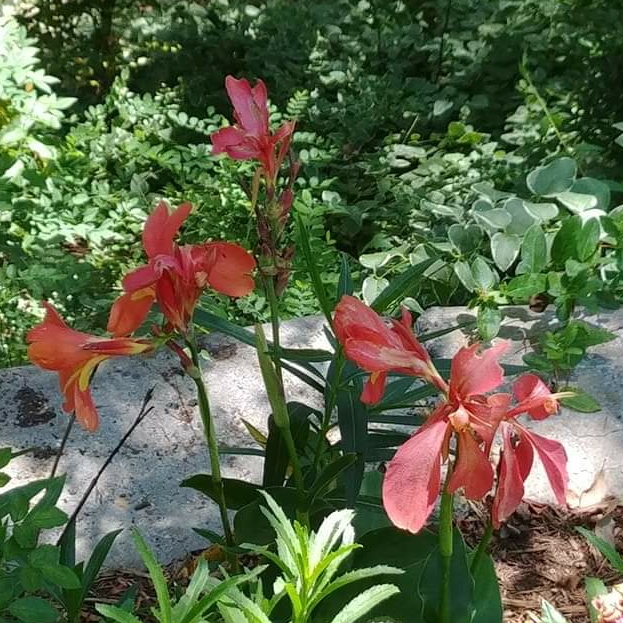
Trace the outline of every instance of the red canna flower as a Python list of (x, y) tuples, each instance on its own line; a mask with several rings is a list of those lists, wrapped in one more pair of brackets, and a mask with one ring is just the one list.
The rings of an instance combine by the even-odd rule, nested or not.
[(94, 371), (101, 362), (113, 356), (132, 355), (154, 350), (153, 344), (146, 340), (134, 339), (126, 337), (112, 338), (99, 337), (71, 329), (64, 321), (52, 305), (45, 302), (46, 314), (43, 322), (31, 329), (27, 335), (29, 359), (41, 368), (58, 372), (61, 390), (65, 397), (64, 410), (69, 413), (74, 412), (79, 423), (87, 430), (92, 432), (97, 430), (99, 422), (97, 412), (90, 393), (89, 384)]
[(225, 83), (228, 94), (234, 108), (235, 125), (220, 129), (211, 136), (214, 154), (226, 153), (234, 160), (257, 160), (261, 163), (268, 181), (273, 184), (289, 147), (294, 130), (295, 122), (285, 122), (273, 135), (270, 130), (266, 87), (261, 79), (253, 88), (246, 79), (237, 79), (232, 76), (227, 76)]
[(365, 384), (361, 399), (365, 404), (374, 404), (380, 401), (384, 391), (388, 373), (391, 371), (424, 378), (444, 392), (448, 387), (435, 368), (425, 348), (418, 342), (411, 329), (412, 323), (411, 315), (404, 309), (401, 322), (392, 320), (387, 323), (372, 309), (354, 297), (345, 295), (336, 307), (334, 319), (334, 326), (337, 339), (342, 345), (347, 357), (371, 375)]
[(183, 204), (171, 213), (166, 202), (161, 202), (147, 220), (143, 233), (143, 245), (149, 260), (148, 264), (129, 273), (123, 280), (125, 294), (118, 298), (112, 306), (107, 329), (116, 336), (128, 335), (141, 325), (155, 299), (170, 324), (175, 328), (185, 332), (198, 300), (208, 286), (221, 293), (235, 297), (243, 296), (252, 291), (254, 284), (251, 274), (255, 267), (255, 260), (245, 249), (233, 243), (225, 242), (213, 242), (196, 245), (176, 246), (174, 239), (181, 225), (192, 209), (190, 204)]
[(458, 457), (447, 487), (450, 493), (462, 488), (466, 497), (476, 499), (484, 497), (493, 486), (493, 470), (488, 458), (488, 451), (500, 418), (500, 407), (493, 398), (483, 395), (499, 387), (503, 380), (503, 371), (497, 360), (508, 347), (508, 342), (501, 342), (479, 354), (477, 345), (460, 349), (453, 359), (446, 400), (437, 407), (427, 422), (406, 442), (399, 448), (388, 466), (383, 483), (383, 502), (389, 517), (396, 526), (417, 533), (424, 525), (433, 508), (441, 487), (441, 465), (448, 455), (450, 439), (455, 436)]
[(527, 413), (534, 419), (541, 420), (558, 411), (558, 399), (573, 394), (568, 392), (552, 394), (540, 378), (532, 373), (521, 376), (513, 385), (513, 394), (519, 402), (515, 407), (509, 408), (511, 397), (505, 393), (497, 396), (500, 408), (504, 413), (502, 425), (503, 446), (498, 467), (498, 484), (492, 507), (492, 521), (495, 528), (499, 527), (517, 508), (524, 496), (524, 484), (532, 468), (535, 450), (539, 457), (556, 498), (560, 504), (565, 505), (568, 479), (567, 466), (567, 457), (564, 447), (558, 442), (538, 435), (518, 423), (516, 417), (523, 413)]

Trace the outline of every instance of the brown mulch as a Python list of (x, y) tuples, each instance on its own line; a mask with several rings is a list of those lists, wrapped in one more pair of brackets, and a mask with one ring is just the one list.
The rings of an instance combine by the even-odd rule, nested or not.
[[(601, 554), (587, 543), (586, 539), (574, 529), (578, 526), (596, 530), (601, 537), (613, 540), (618, 550), (623, 549), (623, 507), (612, 501), (579, 510), (568, 510), (535, 503), (524, 502), (509, 522), (491, 542), (490, 551), (494, 561), (501, 588), (504, 607), (504, 623), (527, 623), (537, 620), (536, 616), (540, 613), (542, 599), (549, 601), (572, 623), (589, 623), (584, 583), (586, 576), (600, 577), (607, 585), (620, 581), (620, 576), (612, 570)], [(472, 508), (474, 512), (461, 522), (460, 526), (469, 545), (476, 545), (484, 528), (483, 514), (477, 506)]]
[[(524, 501), (509, 523), (493, 539), (489, 548), (494, 561), (501, 588), (504, 607), (504, 623), (532, 623), (540, 611), (542, 598), (548, 600), (572, 623), (589, 623), (585, 596), (584, 579), (588, 576), (600, 577), (607, 585), (621, 581), (602, 556), (575, 529), (578, 525), (597, 530), (600, 535), (613, 541), (619, 551), (623, 550), (623, 507), (614, 501), (607, 502), (580, 510), (568, 510)], [(138, 585), (136, 607), (146, 614), (155, 601), (147, 574), (136, 571), (113, 571), (101, 575), (96, 584), (94, 594), (88, 603), (115, 603), (133, 585)], [(458, 524), (469, 545), (476, 546), (484, 529), (486, 514), (481, 506), (470, 504), (471, 512)], [(169, 568), (167, 576), (182, 581), (192, 572), (196, 558), (190, 557), (182, 564)], [(101, 620), (96, 614), (87, 614), (82, 623), (90, 623)], [(206, 550), (202, 556), (211, 559), (210, 550)]]

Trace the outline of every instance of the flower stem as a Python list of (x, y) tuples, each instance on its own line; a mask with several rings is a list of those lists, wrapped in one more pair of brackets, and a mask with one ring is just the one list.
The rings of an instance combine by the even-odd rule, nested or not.
[(280, 328), (280, 323), (278, 307), (278, 299), (275, 288), (275, 278), (270, 275), (266, 275), (264, 279), (266, 295), (269, 303), (271, 320), (273, 351), (272, 360), (283, 392), (283, 379), (281, 363)]
[(191, 371), (187, 371), (195, 383), (197, 389), (199, 409), (202, 421), (210, 459), (212, 480), (217, 492), (217, 498), (224, 536), (229, 548), (235, 545), (228, 515), (224, 489), (220, 467), (220, 458), (213, 417), (211, 413), (207, 389), (201, 373), (198, 349), (193, 335), (187, 342), (195, 369)]
[(478, 569), (481, 562), (486, 552), (493, 533), (493, 526), (491, 521), (489, 521), (486, 527), (475, 554), (471, 564), (471, 574), (474, 575)]
[[(439, 526), (439, 547), (442, 560), (442, 589), (440, 609), (440, 623), (451, 623), (450, 605), (451, 583), (451, 563), (453, 551), (453, 494), (449, 493), (446, 485), (442, 494), (441, 502)], [(449, 467), (446, 483), (447, 483), (451, 474), (451, 467)]]

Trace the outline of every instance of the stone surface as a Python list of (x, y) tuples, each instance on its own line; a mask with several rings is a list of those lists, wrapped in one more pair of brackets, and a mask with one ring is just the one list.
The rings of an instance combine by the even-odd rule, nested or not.
[[(220, 530), (215, 505), (192, 491), (179, 488), (179, 481), (195, 473), (210, 471), (192, 384), (180, 374), (176, 359), (163, 350), (152, 357), (119, 359), (105, 362), (94, 378), (93, 394), (101, 415), (101, 430), (90, 435), (75, 427), (60, 465), (60, 472), (67, 472), (67, 485), (59, 505), (70, 512), (107, 456), (135, 418), (148, 388), (154, 386), (153, 409), (110, 466), (83, 510), (79, 524), (78, 553), (85, 556), (103, 533), (118, 528), (139, 527), (147, 536), (162, 562), (170, 561), (207, 543), (190, 530), (196, 526)], [(579, 493), (589, 487), (596, 473), (603, 467), (610, 492), (623, 497), (623, 382), (623, 311), (582, 319), (617, 332), (618, 339), (595, 348), (571, 380), (600, 399), (603, 409), (600, 413), (584, 414), (567, 411), (534, 425), (536, 432), (562, 441), (568, 450), (572, 489)], [(48, 474), (68, 420), (60, 408), (61, 402), (56, 375), (30, 367), (0, 370), (0, 446), (37, 447), (38, 451), (11, 462), (12, 486)], [(230, 446), (254, 446), (242, 418), (264, 431), (269, 410), (253, 348), (211, 335), (205, 343), (213, 358), (205, 366), (220, 443)], [(505, 361), (519, 363), (529, 341), (554, 321), (550, 314), (532, 314), (521, 307), (507, 310), (501, 336), (515, 340)], [(321, 317), (312, 317), (284, 323), (284, 346), (320, 348), (327, 346)], [(261, 474), (261, 458), (251, 456), (226, 456), (223, 460), (223, 475), (257, 481)], [(442, 328), (473, 317), (465, 308), (431, 309), (419, 323), (420, 332)], [(468, 340), (468, 331), (458, 331), (429, 343), (435, 356), (450, 357)], [(107, 565), (130, 566), (138, 562), (127, 530), (123, 531)], [(285, 375), (288, 399), (317, 403), (320, 395), (289, 375)], [(528, 483), (527, 496), (544, 502), (553, 499), (540, 468), (536, 467)]]
[[(221, 532), (217, 509), (208, 499), (191, 490), (178, 487), (181, 480), (196, 473), (209, 472), (209, 461), (192, 381), (180, 374), (179, 362), (164, 348), (152, 357), (121, 358), (105, 361), (94, 377), (92, 392), (100, 414), (101, 428), (96, 434), (88, 434), (75, 425), (58, 471), (67, 474), (67, 484), (58, 505), (70, 513), (102, 464), (138, 414), (147, 390), (154, 385), (153, 410), (134, 432), (102, 477), (80, 516), (77, 548), (79, 557), (87, 555), (100, 536), (111, 530), (136, 526), (147, 536), (161, 561), (168, 562), (208, 543), (192, 531), (192, 527), (201, 527)], [(21, 448), (36, 446), (38, 451), (13, 460), (7, 470), (13, 477), (10, 487), (49, 475), (68, 420), (62, 409), (56, 374), (27, 366), (0, 371), (0, 445)], [(205, 365), (213, 413), (220, 443), (229, 446), (256, 447), (243, 424), (243, 418), (264, 431), (270, 410), (264, 390), (254, 349), (226, 338), (210, 336), (204, 344), (213, 357)], [(283, 328), (282, 340), (285, 347), (325, 347), (321, 318), (313, 317), (289, 322)], [(223, 475), (253, 481), (261, 479), (261, 457), (228, 455), (223, 457)], [(108, 562), (109, 566), (131, 566), (139, 561), (127, 530), (123, 530)], [(289, 399), (317, 404), (319, 394), (286, 373), (284, 381)]]

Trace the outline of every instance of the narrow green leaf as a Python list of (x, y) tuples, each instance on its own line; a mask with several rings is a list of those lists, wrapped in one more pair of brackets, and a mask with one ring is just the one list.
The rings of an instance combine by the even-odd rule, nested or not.
[(318, 269), (318, 265), (313, 256), (310, 242), (309, 233), (300, 215), (297, 213), (296, 218), (297, 226), (300, 238), (301, 250), (305, 259), (308, 271), (311, 278), (315, 293), (321, 308), (329, 324), (332, 325), (332, 314), (333, 308), (329, 300), (326, 289)]
[(367, 614), (374, 608), (381, 603), (400, 592), (396, 586), (389, 584), (379, 584), (364, 591), (358, 595), (336, 615), (331, 623), (355, 623)]
[(327, 465), (320, 473), (307, 493), (306, 498), (310, 506), (313, 502), (337, 477), (341, 473), (355, 463), (357, 459), (357, 454), (345, 454)]
[(614, 569), (623, 575), (623, 559), (614, 547), (610, 543), (598, 536), (594, 532), (582, 527), (576, 527), (576, 530), (586, 538), (609, 562)]
[(377, 313), (382, 313), (398, 300), (407, 296), (413, 296), (417, 285), (427, 268), (431, 266), (436, 258), (430, 258), (413, 266), (412, 266), (393, 280), (373, 302), (371, 306)]
[(142, 623), (141, 620), (130, 613), (116, 606), (110, 605), (97, 604), (96, 609), (100, 614), (117, 623)]
[[(134, 529), (132, 533), (132, 537), (136, 548), (144, 563), (148, 571), (156, 593), (161, 619), (161, 623), (172, 623), (172, 606), (168, 591), (167, 583), (161, 568), (147, 544), (138, 530)], [(128, 618), (128, 623), (132, 620)]]

